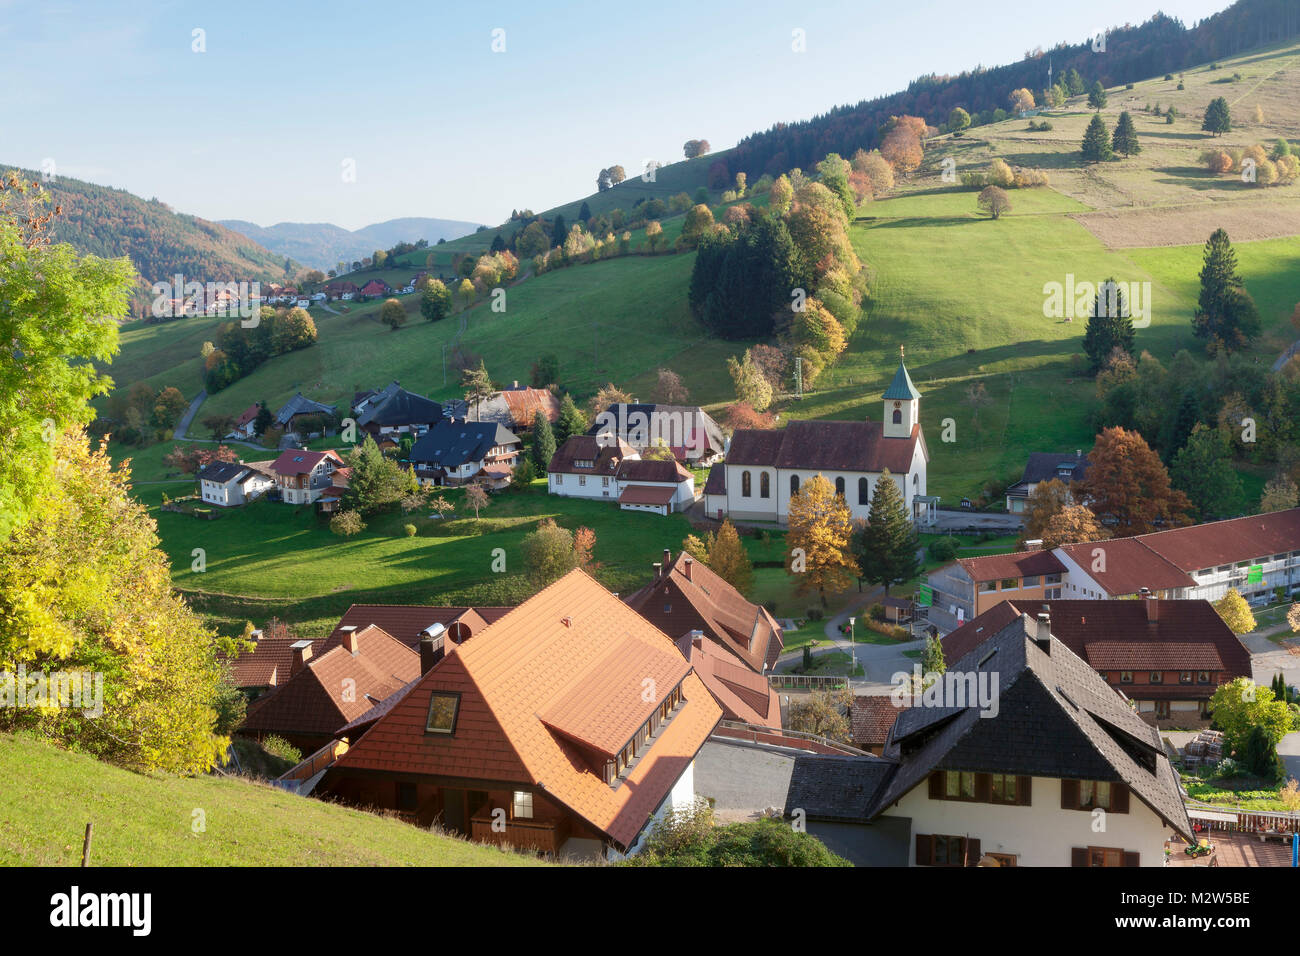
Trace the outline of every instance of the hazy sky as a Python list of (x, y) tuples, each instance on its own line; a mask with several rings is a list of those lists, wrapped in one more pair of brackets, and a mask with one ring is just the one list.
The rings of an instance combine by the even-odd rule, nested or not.
[[(1229, 0), (1091, 0), (1086, 4), (1039, 3), (1006, 8), (968, 2), (705, 3), (676, 0), (620, 6), (593, 3), (293, 2), (230, 0), (219, 2), (0, 0), (0, 67), (8, 94), (0, 100), (0, 164), (37, 168), (52, 159), (56, 173), (126, 189), (209, 219), (329, 221), (351, 228), (408, 214), (498, 223), (514, 208), (543, 209), (594, 191), (598, 169), (619, 162), (630, 174), (648, 158), (675, 161), (688, 138), (707, 138), (717, 151), (752, 131), (900, 89), (917, 76), (1014, 62), (1032, 47), (1079, 41), (1111, 25), (1142, 22), (1159, 9), (1190, 24), (1228, 5)], [(793, 30), (805, 31), (806, 53), (792, 52)], [(493, 52), (493, 30), (504, 30), (504, 52)], [(356, 181), (343, 181), (347, 161), (352, 162)]]

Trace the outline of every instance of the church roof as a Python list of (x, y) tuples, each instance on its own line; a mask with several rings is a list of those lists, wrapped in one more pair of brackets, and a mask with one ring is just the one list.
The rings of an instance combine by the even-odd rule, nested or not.
[(891, 383), (882, 396), (883, 400), (901, 400), (908, 401), (918, 399), (922, 396), (914, 385), (902, 359)]

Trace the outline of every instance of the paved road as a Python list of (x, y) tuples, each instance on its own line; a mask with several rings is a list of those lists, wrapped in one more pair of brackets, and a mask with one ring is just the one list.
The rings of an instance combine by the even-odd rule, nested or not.
[(201, 389), (199, 393), (192, 401), (174, 430), (173, 440), (184, 440), (188, 429), (199, 409), (206, 399), (207, 394), (205, 389)]
[(1279, 371), (1292, 357), (1300, 352), (1300, 340), (1297, 340), (1283, 352), (1273, 364), (1272, 369), (1275, 372)]

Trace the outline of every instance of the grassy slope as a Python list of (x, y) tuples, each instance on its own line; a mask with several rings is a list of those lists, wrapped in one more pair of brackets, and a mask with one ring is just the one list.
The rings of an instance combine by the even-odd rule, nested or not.
[[(443, 836), (389, 819), (301, 797), (244, 780), (211, 776), (191, 778), (136, 774), (79, 754), (65, 752), (29, 736), (0, 735), (0, 778), (22, 785), (0, 787), (0, 865), (79, 866), (85, 823), (94, 822), (92, 866), (339, 865), (480, 866), (543, 865), (532, 858)], [(196, 810), (204, 812), (204, 832), (191, 830)]]

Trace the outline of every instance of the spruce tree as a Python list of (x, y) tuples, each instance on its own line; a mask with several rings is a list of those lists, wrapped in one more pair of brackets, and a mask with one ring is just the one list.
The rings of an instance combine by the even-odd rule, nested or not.
[(580, 208), (578, 217), (580, 221), (584, 223), (591, 218), (592, 214), (588, 203), (584, 200)]
[(554, 432), (550, 423), (545, 414), (539, 410), (535, 414), (532, 429), (532, 461), (540, 473), (545, 473), (549, 468), (549, 463), (556, 450), (556, 442)]
[(1237, 270), (1237, 260), (1228, 235), (1224, 229), (1218, 228), (1211, 236), (1205, 246), (1204, 263), (1200, 274), (1201, 290), (1198, 301), (1198, 310), (1193, 318), (1194, 330), (1197, 336), (1231, 349), (1238, 347), (1258, 333), (1260, 324), (1259, 315), (1249, 295), (1245, 291), (1243, 281)]
[(896, 482), (886, 468), (876, 482), (867, 521), (854, 536), (854, 547), (863, 580), (884, 586), (887, 595), (890, 586), (906, 581), (919, 574), (920, 566), (918, 558), (919, 536), (907, 512), (903, 497)]
[(1089, 91), (1088, 98), (1088, 105), (1095, 110), (1098, 111), (1106, 106), (1108, 97), (1100, 81), (1095, 81)]
[(1089, 358), (1091, 374), (1096, 375), (1117, 346), (1130, 355), (1134, 352), (1135, 334), (1128, 306), (1125, 301), (1123, 289), (1112, 277), (1099, 285), (1083, 340), (1083, 349)]
[(1232, 127), (1229, 105), (1225, 98), (1220, 97), (1211, 101), (1206, 110), (1203, 121), (1202, 130), (1218, 136), (1230, 131)]
[(1082, 143), (1082, 149), (1083, 157), (1086, 162), (1100, 162), (1109, 160), (1113, 158), (1110, 133), (1099, 114), (1094, 115), (1087, 128)]
[(1141, 152), (1141, 147), (1138, 140), (1134, 123), (1129, 113), (1125, 110), (1120, 116), (1114, 132), (1112, 145), (1115, 152), (1123, 153), (1127, 157)]
[(567, 227), (563, 216), (557, 213), (553, 222), (550, 240), (551, 247), (563, 246), (564, 241), (567, 235)]
[(571, 436), (584, 434), (588, 426), (586, 417), (577, 406), (571, 395), (566, 394), (562, 400), (559, 416), (553, 430), (556, 444), (561, 445)]

